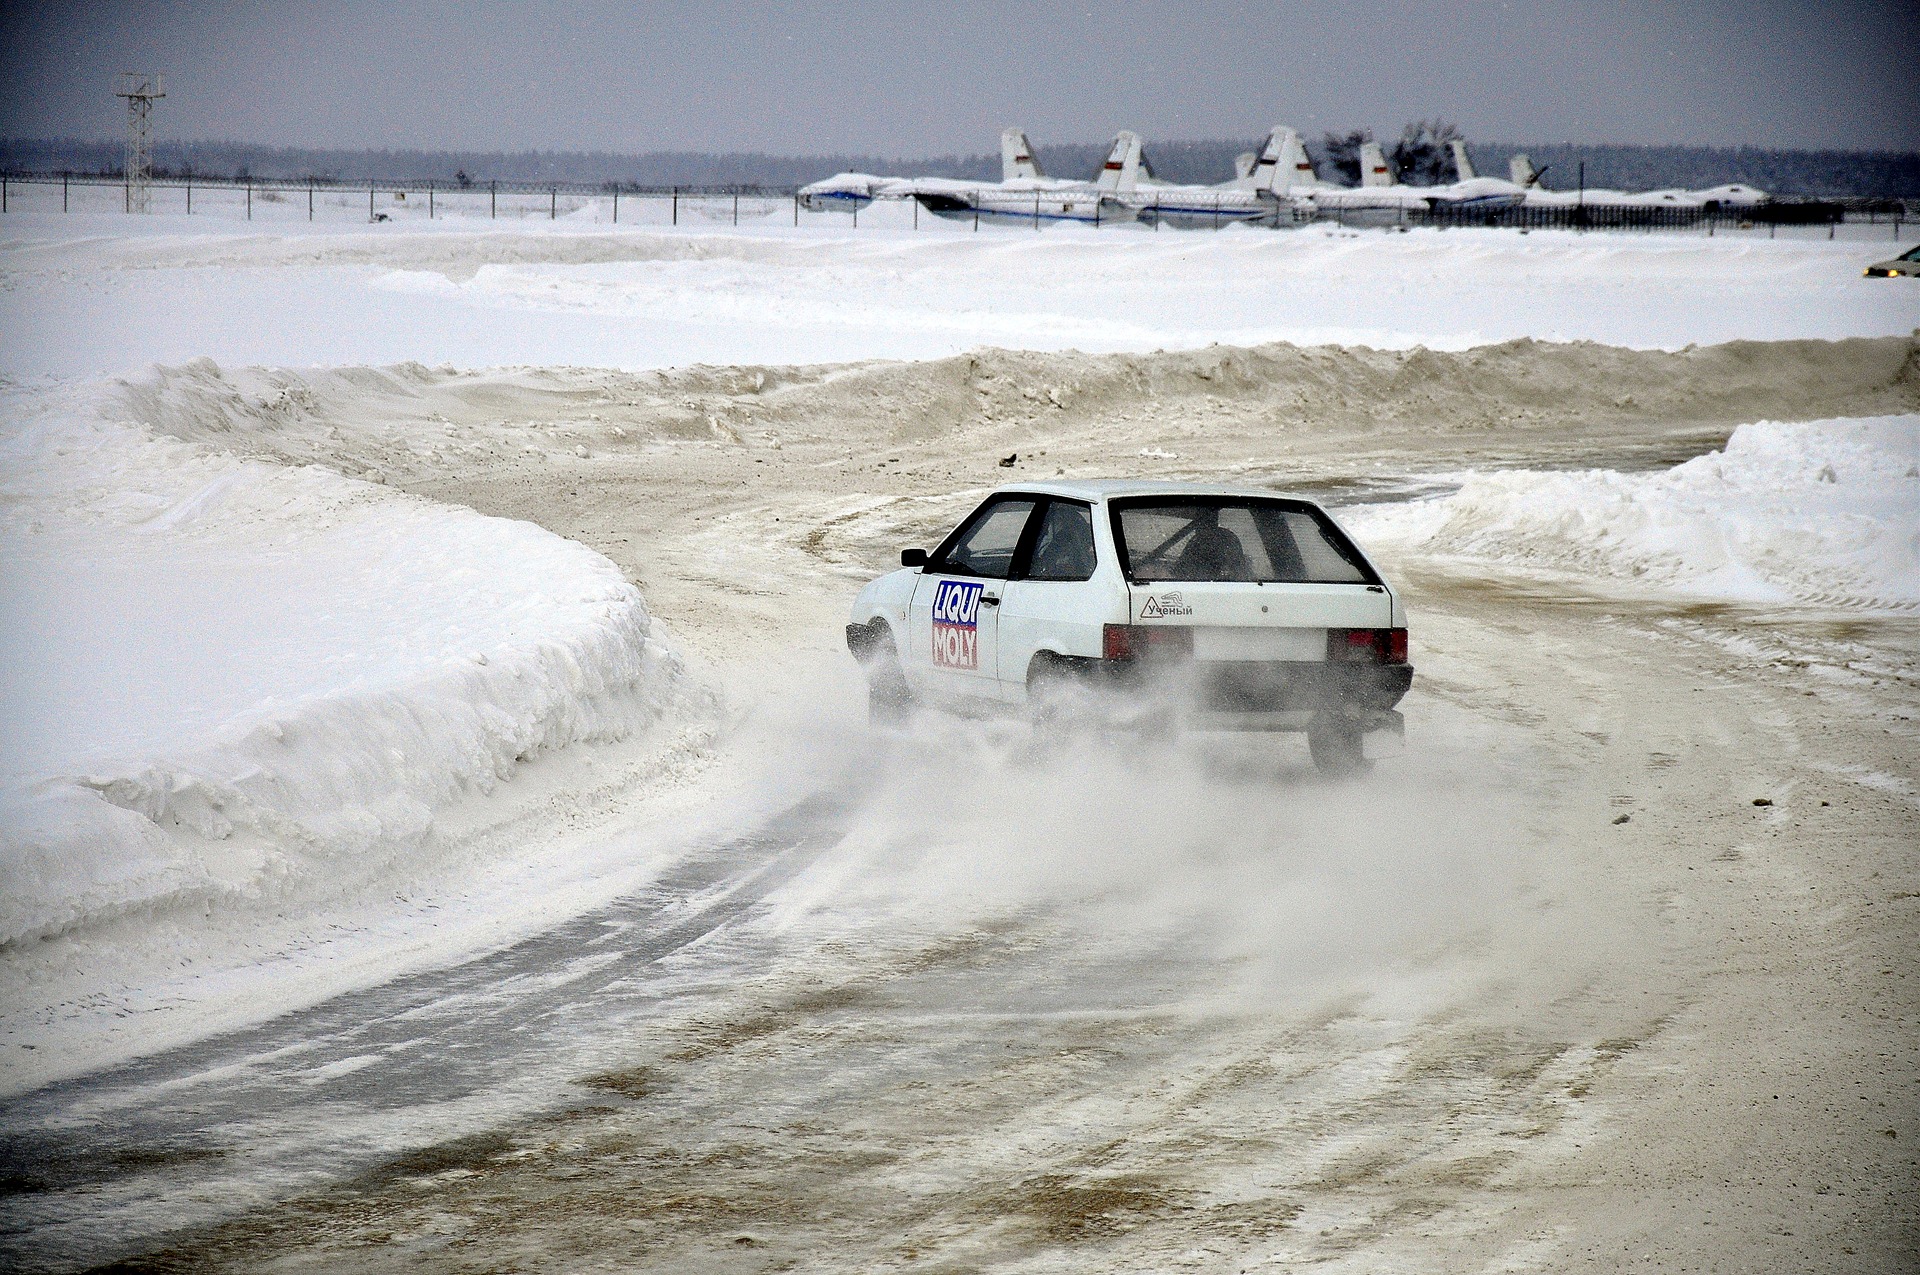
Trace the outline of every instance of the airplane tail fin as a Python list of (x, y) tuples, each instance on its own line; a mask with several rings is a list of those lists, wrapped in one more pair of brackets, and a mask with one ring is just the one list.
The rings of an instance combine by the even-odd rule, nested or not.
[(1234, 162), (1235, 180), (1243, 182), (1252, 177), (1260, 156), (1253, 152), (1245, 152), (1236, 156)]
[(1383, 187), (1394, 185), (1394, 177), (1379, 143), (1368, 141), (1360, 146), (1361, 187)]
[(1003, 181), (1009, 182), (1024, 179), (1040, 179), (1043, 173), (1023, 130), (1019, 128), (1007, 128), (1002, 135)]
[(1108, 155), (1096, 180), (1096, 187), (1102, 194), (1134, 189), (1142, 167), (1142, 143), (1138, 135), (1130, 131), (1121, 131), (1114, 139)]
[(1318, 179), (1302, 140), (1296, 130), (1285, 128), (1272, 180), (1275, 193), (1283, 193), (1291, 188), (1318, 185)]
[(1540, 175), (1534, 168), (1527, 153), (1516, 153), (1509, 159), (1509, 175), (1512, 183), (1524, 187), (1533, 187), (1538, 183)]
[(1292, 169), (1287, 166), (1290, 143), (1297, 145), (1297, 136), (1292, 129), (1285, 126), (1275, 126), (1270, 131), (1259, 152), (1250, 158), (1253, 162), (1242, 176), (1255, 191), (1283, 193), (1292, 180)]
[(1477, 176), (1467, 151), (1464, 141), (1455, 139), (1448, 142), (1455, 165), (1457, 180), (1462, 181), (1474, 180)]

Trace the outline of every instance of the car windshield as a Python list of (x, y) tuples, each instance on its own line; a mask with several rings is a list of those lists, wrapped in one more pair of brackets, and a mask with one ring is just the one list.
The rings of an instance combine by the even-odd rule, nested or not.
[(1116, 538), (1129, 579), (1140, 582), (1377, 583), (1357, 551), (1329, 518), (1311, 507), (1278, 500), (1235, 497), (1177, 497), (1113, 501)]
[(1920, 245), (1901, 255), (1898, 259), (1904, 261), (1920, 261)]

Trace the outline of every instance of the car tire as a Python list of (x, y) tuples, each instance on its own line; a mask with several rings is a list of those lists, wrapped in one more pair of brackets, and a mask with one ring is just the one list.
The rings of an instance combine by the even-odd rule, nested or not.
[(1318, 770), (1329, 777), (1345, 777), (1365, 772), (1370, 767), (1364, 756), (1361, 731), (1357, 723), (1343, 717), (1323, 715), (1316, 718), (1307, 731), (1310, 755)]
[(863, 663), (868, 685), (869, 724), (876, 728), (892, 730), (903, 729), (911, 723), (915, 708), (914, 698), (907, 682), (890, 632), (883, 621), (875, 621)]
[(1068, 737), (1085, 716), (1084, 694), (1077, 672), (1068, 661), (1047, 652), (1039, 652), (1029, 666), (1027, 682), (1028, 714), (1036, 744), (1057, 744)]

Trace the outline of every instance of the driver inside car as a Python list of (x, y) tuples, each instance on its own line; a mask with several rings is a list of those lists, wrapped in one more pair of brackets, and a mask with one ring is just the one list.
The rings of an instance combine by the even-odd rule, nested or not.
[(1174, 578), (1201, 581), (1220, 581), (1243, 580), (1251, 578), (1249, 561), (1238, 535), (1218, 524), (1219, 512), (1217, 507), (1201, 506), (1190, 526), (1191, 535), (1175, 567)]

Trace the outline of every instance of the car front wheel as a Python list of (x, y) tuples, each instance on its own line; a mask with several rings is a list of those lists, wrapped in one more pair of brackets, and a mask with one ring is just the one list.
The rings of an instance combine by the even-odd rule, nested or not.
[(875, 727), (897, 729), (907, 726), (912, 720), (915, 705), (911, 689), (906, 679), (890, 632), (882, 621), (875, 621), (859, 658), (867, 680), (870, 724)]

